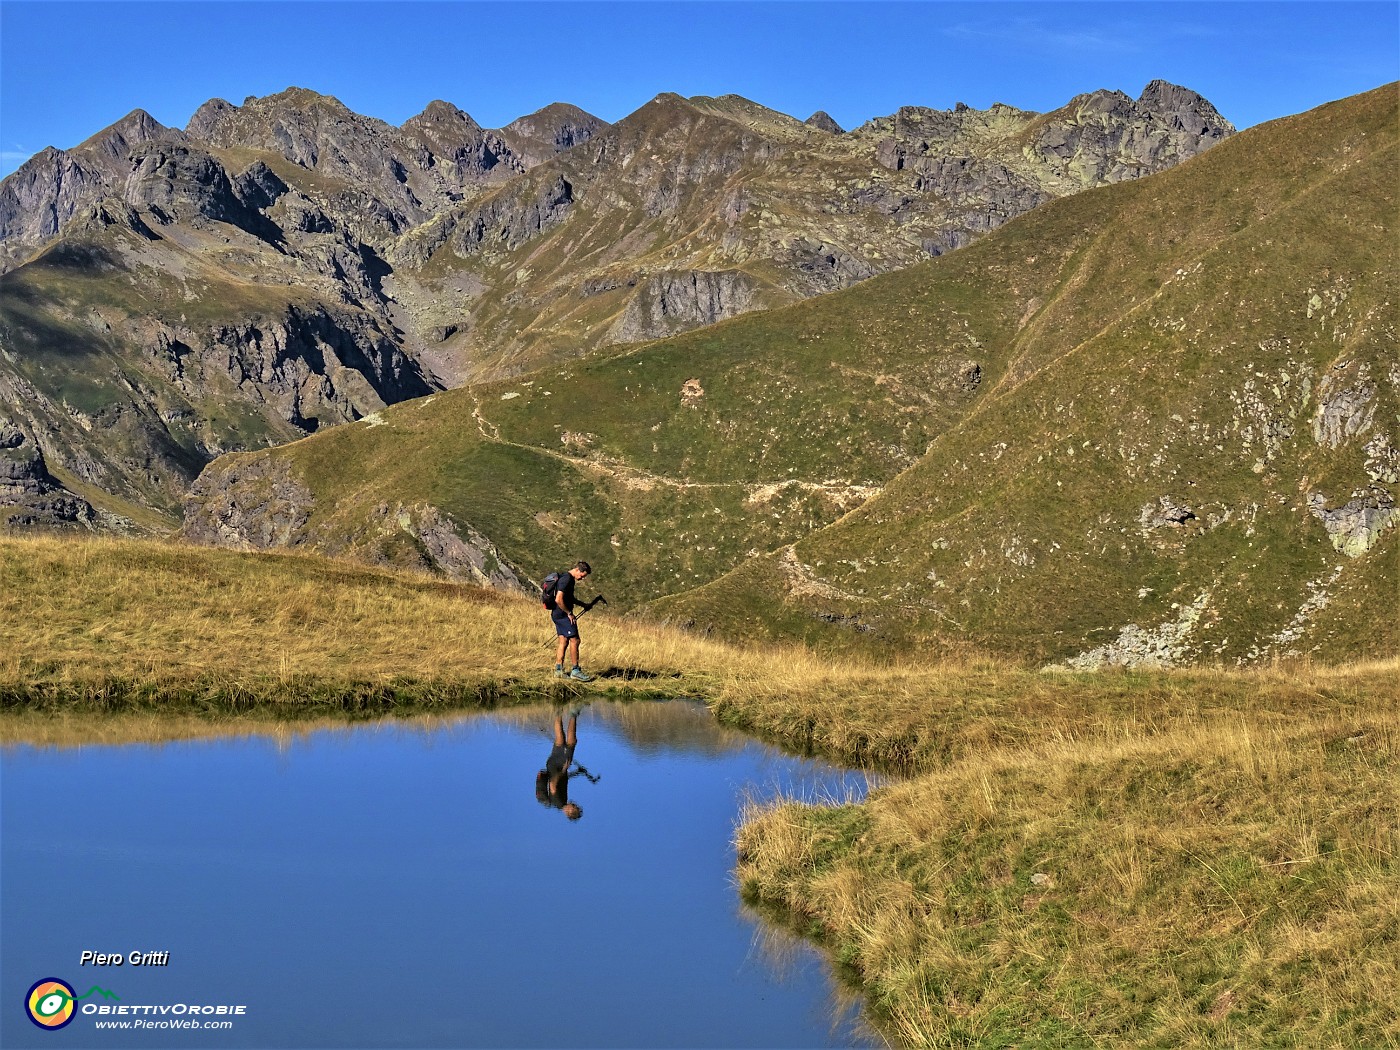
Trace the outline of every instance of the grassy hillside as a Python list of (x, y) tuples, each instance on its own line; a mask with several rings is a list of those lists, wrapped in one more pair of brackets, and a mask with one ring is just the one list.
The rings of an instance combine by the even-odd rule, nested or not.
[[(552, 628), (536, 603), (487, 589), (308, 556), (243, 554), (132, 540), (24, 537), (0, 539), (0, 629), (7, 641), (0, 659), (0, 705), (8, 715), (72, 722), (103, 711), (167, 715), (297, 717), (441, 709), (546, 697), (564, 688), (544, 674), (553, 664)], [(620, 632), (601, 609), (584, 623), (591, 643), (611, 661), (597, 688), (627, 690), (639, 666), (656, 672), (640, 684), (664, 695), (683, 688), (671, 641), (651, 630)]]
[[(659, 608), (733, 631), (822, 639), (858, 624), (901, 645), (950, 638), (1042, 659), (1064, 658), (1108, 645), (1094, 659), (1255, 660), (1286, 652), (1320, 652), (1332, 657), (1392, 653), (1400, 646), (1400, 548), (1392, 514), (1400, 383), (1396, 329), (1396, 91), (1391, 87), (1251, 131), (1166, 174), (1052, 204), (959, 254), (957, 262), (977, 269), (983, 302), (1035, 293), (986, 393), (920, 462), (842, 522)], [(1374, 513), (1366, 536), (1333, 539), (1317, 512), (1364, 508)], [(949, 267), (939, 261), (924, 272), (940, 286)], [(1053, 252), (1051, 275), (1027, 272)]]
[[(439, 395), (266, 454), (307, 490), (307, 516), (289, 541), (386, 561), (425, 564), (421, 541), (399, 515), (431, 506), (484, 536), (528, 578), (584, 555), (600, 569), (597, 579), (629, 606), (650, 600), (656, 613), (739, 636), (797, 637), (845, 648), (971, 648), (1056, 660), (1127, 639), (1103, 658), (1257, 660), (1296, 650), (1339, 656), (1394, 652), (1397, 545), (1385, 486), (1396, 471), (1395, 220), (1396, 92), (1390, 87), (1243, 133), (1172, 171), (1050, 203), (963, 250), (849, 290), (562, 368)], [(247, 467), (231, 456), (206, 472), (196, 518), (248, 512), (261, 498), (220, 482)], [(1369, 531), (1343, 555), (1318, 516), (1370, 500)]]

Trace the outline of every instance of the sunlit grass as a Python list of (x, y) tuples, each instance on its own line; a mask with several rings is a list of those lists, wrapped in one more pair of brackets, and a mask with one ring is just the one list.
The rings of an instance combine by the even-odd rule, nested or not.
[(738, 835), (740, 881), (748, 898), (778, 906), (862, 975), (871, 1003), (897, 1043), (911, 1045), (1386, 1046), (1400, 1038), (1394, 989), (1400, 986), (1400, 718), (1394, 661), (1331, 672), (1314, 669), (1295, 680), (1278, 670), (1237, 695), (1218, 690), (1212, 702), (1189, 705), (1178, 695), (1175, 715), (1108, 726), (1081, 712), (1083, 732), (1069, 732), (1072, 713), (1064, 710), (1038, 734), (1030, 721), (998, 743), (964, 748), (949, 762), (875, 792), (865, 806), (832, 808), (788, 804), (750, 810)]

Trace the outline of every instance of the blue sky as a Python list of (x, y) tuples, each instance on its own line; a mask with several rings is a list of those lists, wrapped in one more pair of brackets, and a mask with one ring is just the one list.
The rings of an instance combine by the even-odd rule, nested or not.
[(353, 109), (398, 125), (438, 97), (455, 103), (491, 128), (554, 101), (570, 101), (607, 120), (618, 120), (664, 90), (687, 95), (737, 93), (800, 118), (824, 108), (847, 128), (905, 105), (985, 107), (996, 101), (1043, 112), (1100, 86), (1137, 94), (1150, 79), (1163, 78), (1197, 89), (1241, 128), (1400, 79), (1400, 3), (1386, 2), (812, 3), (678, 2), (588, 3), (334, 2), (84, 2), (0, 0), (0, 175), (47, 145), (69, 148), (140, 106), (167, 125), (183, 126), (197, 107), (212, 96), (235, 102), (295, 85), (337, 96)]

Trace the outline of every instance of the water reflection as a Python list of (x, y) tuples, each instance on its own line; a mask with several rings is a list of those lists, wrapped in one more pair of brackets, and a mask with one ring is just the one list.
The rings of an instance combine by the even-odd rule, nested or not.
[[(125, 969), (110, 982), (125, 1002), (161, 1002), (218, 995), (251, 1007), (236, 1031), (200, 1033), (200, 1046), (876, 1046), (859, 1024), (854, 1001), (809, 944), (785, 938), (739, 903), (733, 882), (732, 833), (741, 806), (749, 797), (859, 798), (864, 776), (783, 754), (718, 725), (700, 703), (596, 703), (581, 710), (534, 707), (434, 718), (258, 732), (236, 723), (228, 736), (115, 746), (84, 744), (76, 728), (66, 747), (8, 746), (0, 764), (0, 833), (5, 871), (0, 1001), (17, 1001), (37, 976), (73, 978), (81, 950), (121, 945), (171, 951), (172, 966), (159, 971)], [(586, 948), (587, 965), (542, 974), (540, 949), (562, 941)], [(0, 1046), (37, 1046), (48, 1034), (0, 1010)], [(150, 1045), (149, 1035), (96, 1032), (81, 1018), (89, 1042), (113, 1047)], [(572, 804), (588, 812), (587, 820), (554, 819)], [(558, 906), (562, 879), (571, 892), (563, 917)], [(524, 791), (527, 775), (538, 782), (535, 799)], [(404, 1002), (437, 1004), (405, 1013)], [(538, 802), (542, 760), (546, 806)]]
[(553, 722), (554, 746), (546, 761), (545, 767), (537, 773), (535, 783), (535, 800), (548, 807), (561, 810), (569, 820), (579, 820), (583, 814), (581, 806), (568, 798), (568, 783), (570, 779), (581, 776), (594, 785), (601, 779), (575, 760), (575, 751), (577, 744), (577, 722), (581, 709), (576, 708), (568, 713), (568, 723), (566, 729), (563, 713), (556, 713)]

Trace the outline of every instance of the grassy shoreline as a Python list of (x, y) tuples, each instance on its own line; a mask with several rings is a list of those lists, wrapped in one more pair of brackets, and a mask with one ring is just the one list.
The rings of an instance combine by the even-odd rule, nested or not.
[(973, 683), (958, 676), (935, 697), (886, 693), (811, 704), (740, 706), (728, 719), (836, 756), (893, 755), (909, 774), (857, 806), (778, 805), (749, 811), (737, 833), (739, 883), (745, 900), (779, 912), (859, 977), (872, 1012), (895, 1043), (922, 1046), (1236, 1046), (1383, 1047), (1400, 1045), (1400, 786), (1400, 661), (1336, 669), (1306, 668), (1253, 673), (1203, 671), (1105, 676), (1093, 690), (1074, 678), (1010, 676), (1027, 687), (1013, 698), (954, 694)]
[(990, 660), (918, 666), (828, 659), (796, 647), (741, 648), (600, 614), (584, 620), (585, 664), (603, 675), (587, 688), (552, 680), (549, 627), (535, 603), (434, 579), (295, 555), (254, 555), (162, 544), (60, 537), (0, 540), (0, 741), (49, 745), (269, 731), (387, 716), (408, 717), (601, 693), (616, 698), (688, 697), (705, 701), (723, 723), (786, 747), (900, 775), (860, 805), (785, 804), (747, 811), (736, 836), (743, 896), (828, 947), (844, 972), (859, 975), (874, 1017), (898, 1044), (941, 1046), (1400, 1046), (1400, 791), (1400, 659), (1333, 668), (1297, 664), (1258, 669), (1054, 674)]

